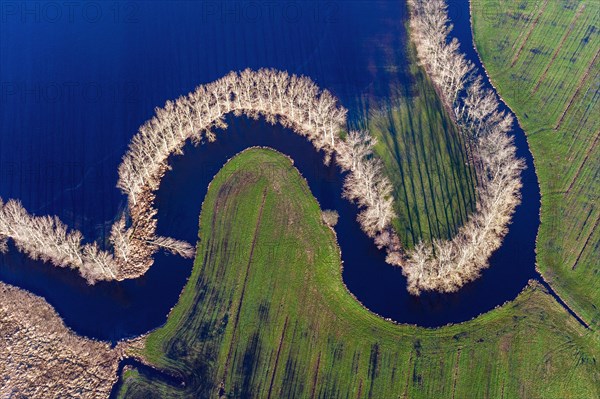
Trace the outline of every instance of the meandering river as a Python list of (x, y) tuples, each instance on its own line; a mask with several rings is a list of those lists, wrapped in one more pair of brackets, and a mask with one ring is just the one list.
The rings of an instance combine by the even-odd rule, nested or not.
[[(320, 87), (330, 89), (350, 111), (349, 118), (356, 121), (365, 109), (365, 99), (385, 99), (396, 85), (407, 85), (404, 24), (407, 17), (404, 3), (391, 1), (313, 2), (180, 2), (175, 8), (168, 2), (98, 3), (95, 15), (90, 8), (60, 9), (61, 16), (40, 5), (37, 11), (3, 15), (0, 27), (1, 102), (0, 113), (0, 197), (21, 199), (28, 210), (38, 214), (57, 214), (65, 223), (84, 232), (86, 237), (101, 237), (126, 200), (115, 187), (118, 164), (128, 142), (140, 124), (151, 116), (153, 107), (192, 90), (197, 84), (211, 81), (234, 69), (271, 67), (311, 77)], [(517, 125), (514, 132), (518, 155), (526, 160), (528, 169), (523, 173), (522, 204), (517, 208), (509, 233), (480, 278), (454, 294), (425, 293), (418, 297), (409, 296), (401, 270), (385, 264), (383, 254), (359, 228), (356, 207), (341, 198), (342, 177), (336, 167), (322, 164), (322, 156), (304, 139), (286, 129), (259, 121), (230, 117), (228, 130), (218, 132), (218, 142), (198, 147), (186, 146), (184, 156), (175, 156), (157, 194), (158, 233), (195, 243), (201, 204), (209, 182), (228, 158), (251, 145), (270, 146), (292, 157), (324, 209), (337, 209), (341, 217), (336, 229), (344, 263), (343, 280), (351, 292), (370, 310), (399, 322), (431, 327), (468, 320), (516, 297), (530, 278), (535, 278), (535, 239), (539, 223), (539, 189), (525, 135)], [(0, 279), (45, 297), (74, 331), (87, 336), (114, 341), (144, 333), (163, 324), (190, 273), (193, 261), (160, 254), (147, 274), (136, 280), (88, 285), (76, 273), (27, 259), (13, 248), (0, 258)], [(450, 14), (467, 57), (481, 68), (471, 37), (468, 0), (451, 3)]]

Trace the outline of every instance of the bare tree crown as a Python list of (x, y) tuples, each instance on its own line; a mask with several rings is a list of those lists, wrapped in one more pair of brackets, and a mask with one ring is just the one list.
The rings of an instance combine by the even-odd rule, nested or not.
[(324, 150), (327, 159), (336, 154), (343, 169), (348, 171), (348, 181), (356, 185), (354, 189), (347, 183), (348, 196), (363, 208), (359, 217), (360, 224), (371, 237), (387, 227), (394, 216), (389, 180), (381, 173), (380, 163), (370, 158), (372, 142), (368, 134), (363, 132), (350, 132), (347, 140), (342, 140), (339, 133), (346, 128), (346, 109), (338, 105), (337, 100), (327, 90), (320, 90), (312, 80), (272, 69), (248, 70), (239, 73), (233, 72), (214, 82), (199, 86), (192, 92), (173, 101), (167, 101), (164, 107), (155, 109), (155, 116), (141, 126), (131, 141), (119, 167), (119, 179), (117, 185), (128, 197), (127, 219), (124, 214), (113, 224), (109, 239), (113, 252), (103, 251), (96, 243), (81, 245), (81, 233), (69, 230), (56, 218), (30, 216), (16, 200), (0, 205), (0, 249), (6, 249), (6, 239), (11, 238), (18, 248), (33, 258), (49, 261), (56, 265), (76, 268), (89, 282), (137, 277), (143, 274), (152, 264), (152, 256), (160, 247), (174, 254), (190, 257), (194, 255), (194, 248), (187, 243), (166, 237), (157, 237), (154, 201), (155, 193), (164, 174), (169, 168), (168, 159), (171, 154), (182, 154), (182, 148), (188, 139), (195, 143), (211, 142), (216, 139), (215, 128), (226, 128), (224, 119), (227, 114), (244, 115), (253, 118), (263, 117), (270, 123), (278, 122), (310, 140), (317, 150)]
[(405, 254), (392, 251), (388, 253), (388, 261), (402, 265), (404, 273), (408, 280), (408, 290), (416, 295), (423, 290), (434, 290), (446, 292), (456, 291), (466, 283), (478, 277), (482, 268), (488, 267), (489, 256), (500, 246), (515, 209), (520, 202), (521, 172), (525, 166), (523, 160), (517, 158), (513, 139), (509, 135), (512, 125), (512, 116), (500, 111), (498, 100), (493, 92), (483, 87), (482, 77), (476, 75), (473, 65), (460, 53), (458, 40), (449, 38), (452, 27), (449, 20), (444, 0), (409, 0), (411, 11), (410, 25), (412, 37), (416, 45), (419, 59), (441, 94), (442, 101), (450, 109), (461, 132), (467, 140), (473, 144), (472, 160), (476, 168), (478, 178), (477, 197), (477, 209), (451, 240), (434, 240), (431, 244), (421, 243)]
[[(493, 92), (484, 88), (480, 77), (475, 77), (473, 65), (460, 53), (458, 40), (449, 38), (451, 27), (443, 0), (409, 0), (411, 8), (411, 33), (416, 44), (419, 59), (440, 91), (442, 100), (452, 113), (463, 135), (474, 144), (473, 161), (478, 171), (477, 210), (452, 240), (436, 240), (428, 244), (422, 243), (404, 253), (397, 235), (390, 226), (394, 216), (392, 186), (385, 174), (382, 162), (373, 156), (374, 139), (366, 132), (350, 131), (343, 140), (339, 134), (346, 129), (346, 111), (328, 91), (319, 89), (312, 80), (271, 69), (234, 71), (214, 82), (199, 86), (192, 92), (155, 109), (155, 116), (142, 125), (132, 139), (119, 167), (118, 187), (128, 196), (127, 219), (124, 214), (113, 225), (109, 238), (113, 253), (100, 249), (96, 243), (81, 245), (82, 233), (71, 231), (55, 217), (38, 217), (29, 215), (18, 201), (0, 202), (0, 250), (5, 250), (7, 239), (11, 238), (18, 248), (33, 258), (75, 268), (90, 282), (141, 276), (152, 264), (152, 256), (158, 248), (187, 257), (194, 256), (194, 248), (187, 243), (166, 237), (157, 237), (154, 200), (161, 179), (169, 167), (167, 160), (171, 154), (182, 154), (182, 148), (188, 139), (195, 143), (211, 142), (216, 139), (215, 129), (226, 127), (224, 119), (228, 113), (254, 118), (263, 117), (270, 123), (278, 122), (310, 140), (317, 150), (323, 150), (327, 163), (333, 154), (341, 169), (347, 172), (343, 195), (362, 209), (357, 218), (362, 228), (380, 248), (386, 248), (388, 263), (402, 266), (411, 292), (417, 294), (422, 290), (454, 291), (477, 276), (494, 250), (499, 247), (519, 199), (520, 173), (524, 166), (523, 161), (516, 158), (515, 148), (509, 135), (513, 118), (498, 110), (498, 102)], [(333, 223), (334, 215), (327, 215), (328, 223)]]

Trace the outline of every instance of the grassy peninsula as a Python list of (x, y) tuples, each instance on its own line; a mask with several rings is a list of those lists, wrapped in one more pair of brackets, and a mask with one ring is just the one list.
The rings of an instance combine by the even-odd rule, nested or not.
[(476, 45), (491, 79), (500, 94), (514, 111), (527, 135), (539, 179), (542, 196), (541, 223), (537, 244), (537, 263), (542, 274), (564, 300), (588, 323), (597, 329), (600, 322), (600, 210), (599, 202), (600, 182), (600, 5), (598, 1), (563, 0), (559, 1), (547, 0), (520, 2), (489, 0), (472, 0), (473, 27)]
[(403, 245), (410, 248), (421, 240), (430, 241), (434, 238), (451, 239), (475, 207), (476, 198), (475, 193), (476, 177), (467, 155), (467, 148), (455, 124), (443, 105), (430, 80), (423, 69), (417, 65), (416, 50), (412, 41), (406, 41), (407, 74), (410, 78), (406, 85), (390, 88), (392, 93), (388, 104), (382, 104), (366, 118), (366, 127), (378, 143), (375, 147), (375, 154), (384, 161), (387, 174), (393, 185), (397, 217), (393, 223)]
[(598, 336), (580, 325), (537, 284), (528, 287), (513, 301), (470, 322), (434, 330), (390, 323), (364, 309), (345, 288), (341, 278), (340, 257), (334, 233), (321, 221), (321, 210), (306, 183), (287, 157), (269, 149), (249, 149), (230, 160), (216, 176), (210, 186), (202, 207), (197, 255), (192, 274), (166, 324), (148, 335), (143, 346), (136, 354), (157, 367), (183, 377), (186, 386), (176, 386), (129, 371), (119, 394), (120, 398), (281, 397), (322, 398), (346, 397), (371, 398), (491, 397), (589, 398), (600, 395)]

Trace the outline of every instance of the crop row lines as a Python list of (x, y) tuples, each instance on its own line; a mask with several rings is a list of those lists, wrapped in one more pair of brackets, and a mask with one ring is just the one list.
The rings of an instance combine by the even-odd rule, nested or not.
[(509, 66), (513, 67), (516, 63), (523, 49), (527, 43), (528, 40), (536, 26), (539, 20), (547, 6), (549, 0), (545, 0), (542, 6), (541, 6), (540, 10), (528, 31), (521, 45), (511, 61), (511, 65)]
[(546, 76), (548, 71), (553, 64), (567, 39), (570, 35), (575, 27), (577, 21), (582, 14), (585, 8), (585, 4), (582, 3), (578, 9), (574, 17), (567, 30), (564, 34), (559, 44), (556, 48), (550, 61), (546, 67), (532, 90), (531, 94), (535, 94), (540, 86), (540, 85), (544, 80)]

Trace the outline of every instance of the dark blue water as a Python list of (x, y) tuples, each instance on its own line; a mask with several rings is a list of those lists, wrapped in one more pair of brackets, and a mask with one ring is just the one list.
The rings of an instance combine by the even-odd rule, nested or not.
[[(410, 85), (405, 70), (405, 5), (398, 1), (302, 2), (209, 2), (163, 2), (93, 3), (67, 6), (62, 3), (11, 3), (11, 7), (2, 6), (0, 22), (0, 197), (21, 199), (28, 210), (38, 214), (56, 214), (69, 225), (101, 240), (126, 199), (114, 186), (117, 180), (117, 167), (129, 141), (139, 125), (152, 115), (154, 107), (236, 69), (270, 67), (310, 76), (321, 87), (331, 90), (349, 110), (352, 122), (377, 100), (386, 99), (393, 87)], [(195, 242), (200, 208), (208, 183), (228, 158), (250, 145), (268, 145), (291, 156), (323, 208), (336, 208), (342, 216), (336, 228), (344, 262), (344, 281), (355, 296), (372, 311), (401, 322), (433, 327), (467, 320), (513, 298), (535, 274), (535, 237), (539, 221), (539, 191), (523, 132), (514, 129), (520, 156), (526, 158), (529, 168), (524, 173), (523, 201), (503, 245), (491, 258), (491, 265), (478, 280), (452, 295), (425, 294), (418, 298), (408, 295), (401, 271), (384, 263), (384, 256), (358, 228), (355, 207), (340, 198), (342, 177), (334, 167), (324, 167), (320, 155), (304, 139), (283, 128), (241, 118), (230, 118), (230, 128), (220, 133), (216, 143), (196, 148), (187, 146), (185, 156), (172, 159), (173, 170), (166, 175), (157, 196), (158, 233)], [(13, 249), (0, 259), (0, 279), (46, 297), (73, 330), (97, 338), (114, 340), (143, 333), (162, 324), (191, 271), (192, 261), (159, 254), (154, 265), (144, 277), (120, 283), (102, 283), (90, 288), (76, 273), (29, 260)], [(467, 0), (450, 7), (465, 51), (475, 61), (470, 37)]]

